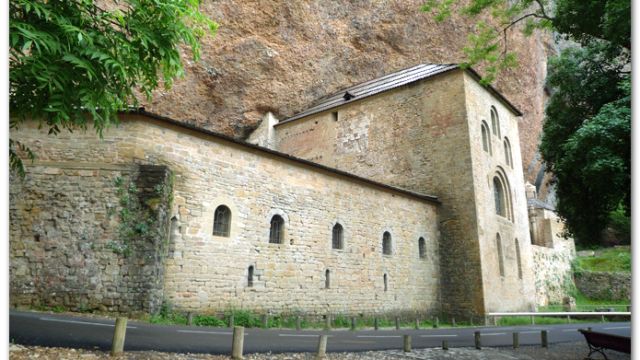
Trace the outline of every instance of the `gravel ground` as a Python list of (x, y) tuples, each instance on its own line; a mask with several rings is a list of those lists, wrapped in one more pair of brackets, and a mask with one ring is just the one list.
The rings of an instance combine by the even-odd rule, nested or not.
[[(472, 359), (491, 360), (510, 360), (514, 359), (529, 360), (583, 360), (588, 352), (586, 342), (552, 344), (549, 350), (531, 346), (524, 346), (517, 350), (506, 348), (485, 348), (481, 351), (470, 348), (453, 348), (447, 351), (437, 348), (415, 350), (409, 354), (398, 350), (362, 352), (356, 353), (329, 353), (325, 359), (330, 360), (346, 359), (355, 360), (391, 360), (408, 359), (435, 360), (468, 360)], [(107, 352), (81, 349), (54, 348), (16, 345), (10, 344), (10, 359), (15, 360), (37, 359), (42, 360), (102, 360), (113, 359)], [(229, 360), (229, 356), (198, 354), (181, 354), (147, 351), (143, 352), (128, 352), (115, 359), (148, 360), (167, 360), (171, 359), (182, 360)], [(268, 359), (285, 360), (311, 360), (316, 358), (312, 353), (298, 353), (268, 354), (253, 354), (245, 355), (246, 360), (264, 360)], [(630, 355), (607, 350), (607, 356), (612, 360), (630, 360)]]

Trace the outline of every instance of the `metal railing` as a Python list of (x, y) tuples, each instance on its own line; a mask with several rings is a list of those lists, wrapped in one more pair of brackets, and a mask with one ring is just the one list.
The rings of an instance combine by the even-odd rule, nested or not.
[(496, 316), (500, 317), (509, 316), (631, 316), (631, 312), (624, 312), (614, 311), (610, 312), (594, 311), (589, 311), (585, 312), (498, 312), (488, 313), (485, 315), (494, 317)]
[(601, 321), (604, 322), (606, 317), (611, 316), (631, 316), (631, 312), (613, 311), (582, 311), (566, 312), (498, 312), (487, 313), (485, 319), (485, 325), (491, 325), (489, 324), (497, 325), (500, 317), (530, 317), (530, 321), (532, 325), (535, 325), (535, 317), (557, 317), (566, 318), (567, 323), (571, 323), (571, 317), (590, 317), (588, 316), (600, 317)]

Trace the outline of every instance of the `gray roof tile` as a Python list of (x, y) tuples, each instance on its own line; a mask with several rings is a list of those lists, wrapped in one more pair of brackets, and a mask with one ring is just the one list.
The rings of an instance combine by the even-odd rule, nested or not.
[[(295, 120), (364, 98), (427, 78), (449, 71), (460, 68), (459, 64), (421, 64), (416, 66), (386, 75), (342, 90), (332, 95), (321, 99), (309, 108), (289, 118), (280, 121), (279, 124)], [(522, 115), (513, 105), (496, 90), (489, 85), (488, 89), (509, 107), (518, 115)], [(479, 76), (473, 69), (469, 68), (469, 72), (479, 80)]]

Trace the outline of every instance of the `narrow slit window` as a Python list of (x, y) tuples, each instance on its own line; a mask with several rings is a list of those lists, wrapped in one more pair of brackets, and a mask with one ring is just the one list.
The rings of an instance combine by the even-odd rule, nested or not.
[(497, 110), (492, 105), (491, 110), (491, 118), (493, 134), (497, 136), (499, 138), (501, 137), (500, 132), (500, 127), (499, 118), (497, 112)]
[(385, 292), (388, 291), (388, 277), (386, 273), (383, 275), (384, 289)]
[(249, 287), (253, 287), (254, 283), (254, 266), (249, 266), (248, 269), (247, 286)]
[(382, 246), (384, 255), (390, 255), (392, 254), (392, 250), (391, 235), (389, 232), (384, 232), (383, 237)]
[(496, 237), (496, 243), (498, 259), (500, 276), (505, 277), (504, 260), (502, 246), (501, 242), (501, 238), (499, 234), (497, 234)]
[(521, 259), (521, 255), (520, 250), (519, 243), (518, 239), (515, 239), (516, 254), (517, 268), (518, 274), (518, 278), (521, 279), (523, 278), (522, 266)]
[(329, 289), (331, 285), (330, 282), (331, 282), (330, 277), (330, 271), (328, 268), (325, 272), (325, 289)]
[(504, 146), (505, 160), (506, 164), (512, 168), (513, 168), (513, 162), (511, 148), (509, 140), (505, 137), (504, 140)]
[(504, 189), (501, 182), (498, 177), (494, 177), (493, 181), (494, 189), (494, 196), (495, 208), (496, 214), (506, 217), (505, 196)]
[(487, 124), (483, 121), (481, 125), (481, 132), (482, 140), (483, 150), (491, 155), (492, 153), (490, 137), (489, 128)]
[(221, 205), (216, 208), (214, 215), (214, 221), (213, 234), (214, 236), (229, 237), (230, 233), (231, 213), (230, 209), (226, 205)]
[(419, 257), (421, 258), (425, 258), (426, 256), (425, 239), (422, 237), (420, 237), (418, 242), (419, 252)]
[(284, 221), (282, 217), (278, 215), (274, 215), (271, 220), (271, 222), (269, 242), (272, 243), (282, 244), (284, 236)]
[(343, 240), (343, 226), (338, 223), (336, 223), (333, 228), (332, 233), (332, 248), (335, 249), (343, 249), (344, 245)]

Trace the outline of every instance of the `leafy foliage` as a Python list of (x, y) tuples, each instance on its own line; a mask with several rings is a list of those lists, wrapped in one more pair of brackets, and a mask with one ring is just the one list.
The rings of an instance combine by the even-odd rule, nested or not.
[(600, 241), (602, 231), (610, 222), (611, 213), (620, 208), (629, 217), (631, 206), (631, 113), (630, 80), (617, 56), (607, 62), (603, 54), (610, 50), (599, 43), (593, 43), (583, 48), (567, 50), (550, 64), (548, 82), (555, 90), (546, 109), (547, 120), (544, 125), (540, 149), (549, 170), (554, 174), (558, 201), (557, 208), (559, 213), (566, 221), (568, 231), (583, 245), (595, 244)]
[[(110, 9), (102, 9), (92, 0), (57, 0), (47, 1), (25, 0), (11, 0), (9, 5), (10, 21), (10, 126), (15, 129), (24, 120), (30, 118), (39, 119), (52, 135), (63, 130), (85, 129), (90, 122), (99, 134), (111, 123), (116, 121), (117, 112), (137, 103), (136, 90), (150, 97), (152, 91), (162, 83), (167, 87), (171, 86), (173, 79), (183, 73), (178, 44), (184, 44), (190, 48), (194, 59), (199, 58), (199, 38), (209, 32), (214, 33), (218, 25), (198, 11), (199, 0), (131, 0), (109, 3)], [(22, 163), (18, 155), (20, 144), (12, 143), (10, 147), (11, 168), (23, 172)]]
[[(518, 62), (515, 53), (508, 48), (508, 31), (517, 24), (523, 23), (522, 31), (529, 36), (536, 29), (552, 29), (554, 20), (547, 12), (549, 0), (473, 0), (464, 2), (459, 0), (427, 0), (421, 7), (421, 11), (433, 13), (437, 21), (443, 21), (452, 15), (454, 8), (460, 8), (459, 12), (463, 15), (480, 19), (475, 23), (475, 33), (468, 34), (468, 44), (463, 50), (466, 56), (466, 61), (462, 64), (464, 67), (473, 66), (480, 63), (485, 65), (482, 83), (487, 84), (494, 81), (498, 73), (507, 68), (515, 66)], [(483, 19), (485, 14), (490, 15), (493, 21), (491, 25)]]
[[(585, 44), (595, 39), (606, 40), (616, 45), (629, 49), (631, 44), (630, 37), (631, 21), (629, 0), (595, 0), (591, 1), (573, 0), (474, 0), (467, 1), (452, 0), (426, 0), (420, 10), (432, 13), (437, 21), (443, 21), (452, 15), (457, 8), (462, 15), (477, 18), (475, 33), (469, 34), (468, 45), (464, 49), (467, 59), (464, 65), (471, 66), (482, 63), (485, 67), (484, 83), (493, 82), (500, 71), (516, 64), (516, 56), (508, 47), (508, 32), (517, 25), (521, 25), (520, 29), (527, 36), (537, 29), (548, 29)], [(487, 14), (491, 17), (493, 26), (484, 21)]]
[(140, 242), (152, 242), (163, 238), (167, 241), (166, 236), (158, 225), (157, 213), (154, 209), (154, 204), (158, 204), (165, 200), (170, 201), (170, 195), (172, 192), (172, 184), (171, 179), (166, 186), (158, 186), (154, 189), (155, 197), (148, 199), (143, 204), (139, 198), (139, 190), (134, 181), (128, 180), (118, 177), (114, 180), (120, 208), (118, 212), (119, 222), (117, 239), (112, 240), (108, 243), (108, 247), (115, 253), (126, 257), (132, 254), (134, 250), (133, 244), (137, 241)]
[(194, 317), (193, 322), (196, 326), (200, 326), (221, 327), (225, 327), (226, 325), (224, 321), (214, 316), (210, 315), (198, 315)]

